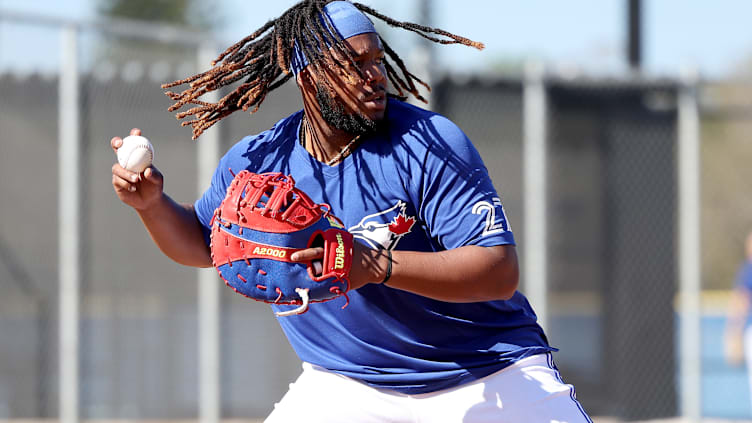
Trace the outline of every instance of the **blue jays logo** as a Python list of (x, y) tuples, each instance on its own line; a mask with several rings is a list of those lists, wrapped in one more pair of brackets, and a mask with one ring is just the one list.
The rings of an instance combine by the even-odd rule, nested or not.
[(401, 238), (410, 232), (416, 221), (415, 216), (406, 216), (406, 203), (400, 200), (396, 205), (386, 210), (366, 216), (356, 225), (347, 230), (356, 238), (363, 240), (372, 248), (380, 248), (393, 250)]

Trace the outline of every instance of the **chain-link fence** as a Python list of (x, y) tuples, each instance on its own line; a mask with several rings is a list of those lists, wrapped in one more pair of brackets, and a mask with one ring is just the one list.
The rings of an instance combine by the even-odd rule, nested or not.
[[(551, 342), (562, 350), (556, 355), (565, 378), (575, 384), (584, 407), (595, 415), (614, 415), (626, 418), (661, 417), (677, 415), (673, 299), (676, 292), (675, 256), (676, 184), (675, 166), (676, 88), (672, 83), (635, 84), (591, 81), (577, 82), (547, 81), (547, 116), (548, 292), (548, 331)], [(524, 194), (522, 182), (522, 81), (499, 82), (477, 81), (459, 84), (448, 80), (438, 87), (439, 109), (465, 129), (481, 152), (504, 199), (521, 246), (525, 244), (525, 234), (519, 230), (526, 216), (520, 208)], [(650, 103), (651, 98), (665, 98), (666, 107)]]
[(745, 249), (745, 240), (752, 230), (752, 199), (749, 189), (752, 178), (752, 138), (752, 78), (747, 69), (747, 74), (734, 79), (705, 85), (702, 91), (703, 106), (701, 110), (702, 134), (701, 158), (702, 216), (700, 231), (703, 243), (702, 281), (705, 294), (703, 305), (704, 315), (702, 331), (703, 341), (703, 405), (705, 410), (711, 409), (713, 404), (723, 403), (730, 405), (725, 413), (709, 411), (724, 417), (747, 418), (752, 414), (750, 389), (744, 367), (730, 367), (723, 354), (725, 325), (729, 302), (728, 290), (734, 286), (737, 272), (741, 264), (749, 258)]
[[(532, 306), (546, 312), (546, 327), (551, 343), (562, 350), (555, 356), (565, 379), (577, 387), (579, 399), (592, 415), (631, 420), (677, 416), (681, 414), (678, 284), (678, 84), (674, 81), (544, 79), (546, 159), (546, 302)], [(131, 127), (141, 127), (156, 144), (156, 163), (166, 176), (165, 189), (176, 201), (190, 202), (197, 198), (197, 144), (190, 141), (190, 130), (176, 124), (159, 85), (198, 70), (199, 42), (124, 38), (98, 24), (79, 27), (79, 125), (82, 148), (80, 228), (79, 407), (81, 419), (157, 419), (197, 418), (200, 401), (198, 298), (196, 271), (172, 263), (153, 245), (134, 213), (115, 198), (109, 179), (114, 156), (108, 142), (112, 136), (127, 134)], [(0, 418), (58, 418), (60, 395), (58, 217), (58, 158), (58, 24), (0, 19), (0, 193)], [(744, 104), (728, 108), (702, 108), (702, 189), (703, 289), (723, 291), (730, 287), (747, 231), (752, 227), (752, 201), (745, 191), (752, 146), (748, 141), (752, 118)], [(525, 208), (525, 81), (519, 77), (462, 79), (440, 78), (433, 83), (432, 107), (460, 125), (478, 148), (501, 195), (523, 256), (530, 213)], [(220, 410), (223, 418), (264, 417), (299, 372), (299, 364), (268, 309), (223, 289), (220, 302)], [(744, 373), (730, 369), (720, 357), (724, 298), (702, 321), (702, 411), (705, 416), (750, 418)], [(301, 106), (297, 89), (290, 83), (271, 96), (251, 119), (241, 112), (221, 123), (221, 152), (247, 134), (260, 132)], [(13, 71), (9, 43), (26, 50), (51, 50), (42, 72), (21, 75)], [(701, 98), (715, 100), (739, 91), (716, 84), (701, 92)], [(523, 293), (533, 284), (523, 269)], [(45, 36), (14, 36), (15, 32)]]
[[(175, 264), (162, 255), (143, 230), (136, 214), (121, 204), (113, 193), (109, 175), (114, 156), (108, 142), (113, 135), (124, 136), (133, 127), (143, 128), (157, 143), (156, 162), (166, 176), (165, 188), (176, 201), (191, 202), (196, 199), (197, 149), (188, 129), (180, 127), (166, 109), (171, 103), (158, 85), (197, 72), (199, 45), (126, 38), (104, 31), (97, 25), (78, 28), (81, 163), (81, 210), (79, 379), (80, 415), (83, 419), (118, 418), (196, 418), (199, 404), (197, 296), (196, 271)], [(12, 57), (0, 56), (0, 127), (3, 132), (0, 185), (3, 193), (0, 239), (0, 338), (0, 418), (57, 417), (59, 413), (59, 363), (58, 208), (56, 204), (60, 182), (58, 177), (59, 79), (55, 57), (44, 72), (27, 73), (14, 71)], [(223, 416), (258, 416), (266, 414), (300, 370), (298, 362), (268, 310), (262, 306), (249, 307), (247, 302), (223, 289), (222, 310)], [(252, 119), (229, 118), (221, 130), (227, 146), (242, 136), (269, 127), (279, 115), (297, 109), (293, 87), (286, 87)], [(46, 26), (23, 21), (5, 25), (1, 43), (30, 44), (13, 47), (30, 50), (43, 48), (34, 44), (38, 37), (16, 37), (12, 34), (55, 33)], [(47, 38), (43, 45), (53, 51), (60, 45), (59, 36)]]

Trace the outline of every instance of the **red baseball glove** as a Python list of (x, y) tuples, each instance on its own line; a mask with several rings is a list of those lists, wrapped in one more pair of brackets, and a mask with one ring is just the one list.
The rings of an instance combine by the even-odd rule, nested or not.
[[(216, 210), (212, 221), (211, 242), (211, 255), (213, 264), (226, 284), (239, 293), (252, 299), (274, 304), (298, 305), (295, 309), (277, 312), (278, 317), (305, 313), (310, 303), (328, 301), (346, 294), (349, 288), (349, 274), (352, 262), (353, 238), (344, 228), (340, 220), (330, 213), (328, 205), (315, 203), (303, 192), (296, 187), (293, 178), (279, 173), (256, 174), (245, 170), (237, 174), (227, 190), (226, 197)], [(324, 257), (320, 263), (290, 261), (290, 257), (294, 252), (313, 247), (324, 247)]]

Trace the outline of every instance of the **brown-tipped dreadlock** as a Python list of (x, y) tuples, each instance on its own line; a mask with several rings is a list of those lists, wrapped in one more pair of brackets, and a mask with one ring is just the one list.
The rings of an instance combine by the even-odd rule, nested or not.
[[(180, 93), (169, 91), (165, 92), (175, 103), (167, 110), (172, 111), (178, 110), (189, 104), (197, 106), (176, 114), (179, 120), (193, 115), (194, 119), (181, 122), (182, 126), (192, 125), (194, 140), (211, 126), (237, 110), (253, 108), (250, 113), (256, 112), (268, 94), (292, 78), (291, 60), (296, 40), (314, 73), (324, 82), (324, 70), (334, 67), (344, 70), (346, 66), (333, 58), (332, 51), (354, 64), (354, 57), (328, 20), (318, 18), (325, 15), (323, 8), (333, 0), (304, 0), (290, 8), (280, 17), (265, 24), (256, 31), (228, 48), (211, 63), (212, 69), (187, 78), (161, 85), (165, 89), (188, 83), (188, 88)], [(461, 44), (483, 50), (483, 44), (442, 30), (412, 23), (396, 21), (362, 4), (353, 2), (354, 6), (364, 13), (379, 19), (391, 26), (408, 30), (439, 44)], [(385, 66), (388, 78), (400, 98), (405, 98), (405, 91), (423, 102), (427, 102), (418, 92), (416, 82), (431, 90), (427, 84), (408, 71), (402, 59), (381, 39), (387, 57), (393, 61), (397, 69), (385, 58)], [(212, 103), (199, 100), (200, 96), (243, 79), (246, 80), (216, 103)], [(356, 65), (357, 75), (348, 76), (353, 81), (364, 76)], [(434, 34), (448, 38), (443, 40), (428, 34)]]

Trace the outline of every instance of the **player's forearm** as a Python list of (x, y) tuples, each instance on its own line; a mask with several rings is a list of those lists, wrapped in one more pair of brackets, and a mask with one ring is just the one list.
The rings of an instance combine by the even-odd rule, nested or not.
[(746, 323), (748, 315), (750, 311), (750, 301), (749, 294), (744, 290), (740, 288), (736, 288), (732, 293), (729, 301), (726, 328), (727, 332), (736, 332), (741, 333)]
[(456, 249), (432, 253), (404, 251), (393, 251), (392, 275), (386, 285), (442, 301), (453, 302), (472, 302), (510, 299), (518, 287), (519, 273), (516, 253), (514, 246), (481, 247), (477, 246), (467, 246)]
[(192, 205), (178, 204), (164, 193), (157, 203), (146, 209), (137, 211), (152, 239), (164, 254), (180, 264), (197, 267), (208, 267), (212, 266), (209, 249), (204, 240), (200, 225), (193, 209)]

